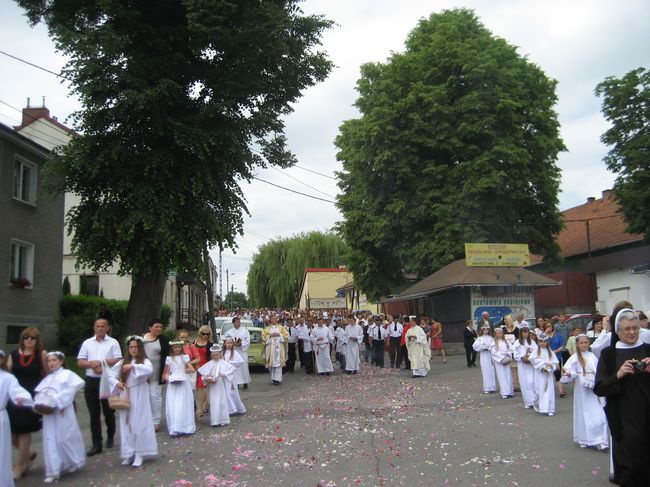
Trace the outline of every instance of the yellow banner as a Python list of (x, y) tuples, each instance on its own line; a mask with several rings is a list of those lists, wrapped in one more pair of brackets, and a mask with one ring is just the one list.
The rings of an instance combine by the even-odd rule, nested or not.
[(467, 266), (499, 266), (518, 267), (530, 265), (530, 258), (528, 244), (485, 243), (465, 243), (465, 257)]

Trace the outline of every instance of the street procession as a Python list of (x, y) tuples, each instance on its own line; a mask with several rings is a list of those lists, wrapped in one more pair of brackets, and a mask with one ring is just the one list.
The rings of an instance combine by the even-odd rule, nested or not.
[(90, 2), (83, 0), (0, 0), (0, 283), (0, 444), (0, 487), (62, 486), (241, 487), (546, 487), (550, 485), (650, 487), (650, 71), (647, 44), (648, 1), (497, 0), (354, 0), (189, 0)]

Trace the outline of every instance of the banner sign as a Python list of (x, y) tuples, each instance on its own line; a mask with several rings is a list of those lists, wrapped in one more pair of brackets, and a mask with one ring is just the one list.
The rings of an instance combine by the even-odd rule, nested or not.
[(528, 245), (524, 244), (488, 243), (465, 243), (465, 257), (467, 266), (483, 266), (491, 267), (495, 266), (510, 267), (520, 267), (530, 265), (530, 259)]

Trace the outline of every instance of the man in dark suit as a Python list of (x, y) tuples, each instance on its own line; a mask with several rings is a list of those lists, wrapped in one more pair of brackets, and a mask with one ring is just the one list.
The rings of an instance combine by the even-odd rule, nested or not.
[(489, 326), (492, 331), (494, 331), (494, 324), (490, 317), (489, 312), (485, 311), (481, 313), (481, 317), (477, 320), (476, 325), (477, 325), (476, 330), (480, 330), (482, 326), (487, 325)]
[(477, 353), (473, 348), (473, 344), (478, 335), (474, 329), (474, 325), (471, 319), (466, 321), (466, 327), (463, 331), (463, 336), (464, 340), (463, 342), (466, 353), (467, 363), (467, 367), (475, 367), (475, 364)]

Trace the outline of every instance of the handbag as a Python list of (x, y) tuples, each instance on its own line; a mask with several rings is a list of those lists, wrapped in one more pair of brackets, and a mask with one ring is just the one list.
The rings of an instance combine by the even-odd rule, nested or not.
[(506, 365), (510, 363), (511, 362), (511, 358), (510, 355), (506, 355), (501, 359), (500, 363), (503, 365)]
[(34, 398), (34, 404), (32, 408), (34, 412), (43, 415), (49, 415), (55, 412), (57, 408), (56, 403), (54, 396), (57, 392), (55, 388), (51, 387), (45, 387), (36, 394)]
[(99, 395), (100, 399), (107, 399), (110, 395), (110, 374), (109, 372), (110, 368), (105, 360), (102, 360), (102, 371), (100, 379), (99, 390)]
[(129, 397), (128, 388), (121, 393), (116, 395), (110, 395), (108, 398), (108, 403), (110, 408), (114, 410), (129, 410), (131, 405)]

